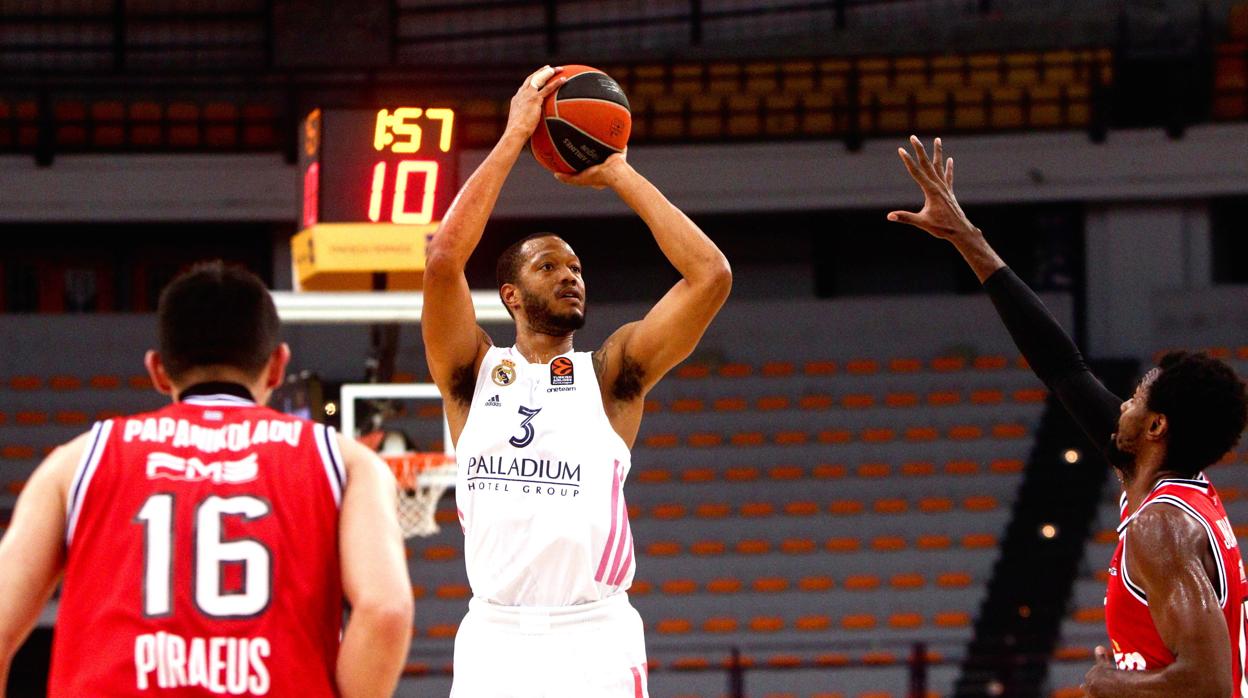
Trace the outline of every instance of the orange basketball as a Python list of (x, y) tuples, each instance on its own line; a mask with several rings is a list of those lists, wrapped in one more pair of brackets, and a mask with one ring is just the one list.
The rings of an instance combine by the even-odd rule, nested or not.
[(558, 90), (548, 96), (543, 103), (543, 117), (530, 141), (531, 151), (538, 162), (553, 172), (573, 174), (604, 161), (609, 155), (624, 151), (631, 129), (631, 114), (628, 100), (620, 86), (601, 70), (583, 65), (569, 65), (558, 75), (568, 79)]

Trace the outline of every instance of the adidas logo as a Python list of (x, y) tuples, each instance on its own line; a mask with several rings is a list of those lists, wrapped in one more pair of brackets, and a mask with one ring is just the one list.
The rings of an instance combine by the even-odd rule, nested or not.
[(498, 395), (494, 395), (485, 402), (485, 406), (501, 407), (501, 403), (500, 399)]

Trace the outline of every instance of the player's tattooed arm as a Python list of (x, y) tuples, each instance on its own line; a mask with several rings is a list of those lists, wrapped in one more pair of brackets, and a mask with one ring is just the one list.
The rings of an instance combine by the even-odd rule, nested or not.
[(1196, 520), (1172, 506), (1160, 504), (1146, 507), (1132, 524), (1127, 536), (1125, 554), (1131, 561), (1132, 576), (1147, 594), (1150, 615), (1164, 643), (1175, 657), (1173, 663), (1159, 670), (1119, 671), (1105, 648), (1097, 648), (1097, 661), (1085, 678), (1085, 691), (1094, 698), (1156, 698), (1180, 696), (1187, 698), (1224, 698), (1232, 693), (1232, 648), (1211, 575), (1216, 579), (1217, 569), (1212, 557), (1208, 534)]

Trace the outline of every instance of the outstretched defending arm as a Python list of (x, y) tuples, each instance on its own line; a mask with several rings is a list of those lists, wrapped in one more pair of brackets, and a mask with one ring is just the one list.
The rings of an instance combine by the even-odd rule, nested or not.
[(470, 399), (477, 366), (490, 344), (489, 336), (478, 326), (467, 280), (464, 271), (467, 261), (479, 243), (502, 186), (538, 122), (543, 99), (558, 88), (565, 79), (556, 77), (560, 69), (545, 67), (528, 77), (512, 99), (508, 122), (503, 136), (483, 162), (463, 185), (427, 248), (422, 315), (422, 331), (431, 374), (447, 402), (453, 433), (457, 438), (467, 411), (461, 409)]
[(980, 280), (1012, 338), (1036, 374), (1056, 395), (1096, 446), (1105, 450), (1116, 427), (1121, 400), (1110, 392), (1091, 373), (1079, 349), (1045, 307), (1037, 295), (1010, 270), (987, 242), (981, 230), (972, 224), (962, 210), (953, 192), (953, 158), (942, 161), (942, 145), (939, 138), (934, 141), (934, 156), (930, 161), (921, 142), (912, 135), (911, 140), (915, 153), (913, 157), (902, 147), (899, 154), (910, 175), (920, 187), (925, 197), (924, 206), (920, 212), (894, 211), (888, 214), (888, 220), (912, 225), (953, 244)]
[(612, 189), (646, 223), (663, 253), (682, 277), (642, 320), (626, 325), (615, 332), (594, 355), (609, 414), (613, 413), (617, 403), (636, 403), (664, 374), (690, 354), (730, 293), (732, 276), (728, 260), (702, 230), (625, 160), (625, 154), (615, 154), (600, 165), (574, 176), (556, 175), (559, 180), (570, 184)]

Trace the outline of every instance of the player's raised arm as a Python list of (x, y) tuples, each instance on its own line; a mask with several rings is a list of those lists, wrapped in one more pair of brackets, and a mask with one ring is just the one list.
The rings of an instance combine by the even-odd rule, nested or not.
[(611, 189), (646, 222), (663, 253), (682, 277), (642, 320), (626, 325), (613, 334), (594, 356), (603, 386), (616, 386), (621, 375), (626, 374), (627, 390), (611, 392), (607, 396), (629, 401), (643, 396), (664, 374), (690, 354), (725, 301), (731, 289), (732, 273), (727, 259), (701, 229), (626, 161), (624, 153), (610, 156), (603, 164), (574, 176), (555, 175), (560, 181), (577, 185)]
[(1010, 270), (988, 243), (981, 230), (972, 224), (961, 208), (953, 191), (954, 173), (952, 157), (942, 161), (942, 144), (939, 138), (935, 140), (933, 157), (929, 158), (920, 140), (912, 135), (913, 156), (901, 147), (899, 154), (907, 170), (924, 194), (924, 206), (919, 212), (895, 211), (888, 214), (888, 220), (912, 225), (949, 242), (957, 249), (982, 283), (1013, 340), (1036, 374), (1057, 396), (1094, 443), (1103, 449), (1110, 448), (1110, 437), (1116, 429), (1121, 400), (1110, 392), (1091, 373), (1078, 347), (1030, 288)]
[(1213, 542), (1199, 521), (1173, 506), (1166, 504), (1144, 508), (1130, 529), (1125, 557), (1130, 560), (1131, 577), (1147, 594), (1149, 613), (1164, 644), (1175, 658), (1174, 662), (1159, 670), (1120, 671), (1111, 663), (1108, 650), (1097, 647), (1098, 662), (1086, 675), (1084, 688), (1092, 698), (1159, 698), (1177, 696), (1188, 698), (1225, 698), (1232, 695), (1232, 649), (1228, 640), (1226, 620), (1220, 608), (1218, 596), (1210, 580), (1219, 574), (1210, 546)]
[(4, 697), (10, 664), (14, 655), (36, 624), (41, 610), (51, 596), (65, 560), (66, 494), (73, 472), (86, 446), (88, 435), (84, 435), (51, 453), (32, 475), (19, 497), (9, 528), (0, 543), (0, 622), (0, 698)]
[[(471, 399), (471, 389), (476, 367), (490, 344), (489, 336), (478, 326), (464, 268), (479, 242), (502, 186), (538, 122), (543, 99), (562, 84), (562, 78), (555, 77), (559, 69), (545, 67), (526, 78), (512, 99), (508, 122), (504, 134), (487, 157), (463, 185), (428, 246), (423, 291), (422, 328), (428, 363), (434, 380), (447, 398), (458, 398), (465, 403)], [(468, 393), (464, 393), (465, 376)]]
[(395, 482), (390, 472), (376, 455), (355, 441), (339, 436), (339, 445), (347, 467), (347, 481), (340, 517), (340, 551), (343, 591), (351, 609), (337, 660), (337, 684), (343, 698), (379, 698), (393, 695), (408, 654), (413, 618), (413, 605), (400, 528), (398, 523)]

